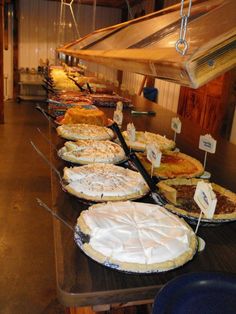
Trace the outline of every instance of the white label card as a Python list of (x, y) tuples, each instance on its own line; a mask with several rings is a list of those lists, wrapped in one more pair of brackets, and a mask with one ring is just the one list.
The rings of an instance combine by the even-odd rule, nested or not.
[(148, 144), (147, 144), (146, 148), (147, 154), (147, 159), (152, 163), (153, 167), (160, 167), (161, 160), (162, 154), (162, 153), (156, 145), (152, 143)]
[(199, 149), (203, 150), (209, 153), (213, 153), (214, 154), (216, 150), (216, 146), (217, 142), (210, 134), (208, 134), (200, 136), (199, 143)]
[(211, 184), (203, 181), (199, 181), (197, 185), (194, 196), (194, 200), (208, 219), (212, 219), (214, 214), (217, 202), (217, 199), (215, 193), (213, 192)]
[(114, 81), (114, 86), (117, 87), (119, 87), (119, 81), (117, 80)]
[(174, 131), (178, 134), (182, 133), (181, 132), (182, 123), (181, 122), (179, 118), (177, 117), (173, 117), (171, 121), (171, 129)]
[(119, 111), (115, 110), (114, 113), (113, 118), (114, 122), (115, 122), (119, 125), (117, 126), (121, 126), (123, 121), (123, 115), (122, 111)]
[(136, 138), (136, 131), (135, 127), (133, 123), (128, 123), (127, 126), (127, 132), (128, 138), (130, 142), (135, 142)]
[(123, 103), (120, 101), (118, 101), (116, 105), (116, 111), (123, 111)]

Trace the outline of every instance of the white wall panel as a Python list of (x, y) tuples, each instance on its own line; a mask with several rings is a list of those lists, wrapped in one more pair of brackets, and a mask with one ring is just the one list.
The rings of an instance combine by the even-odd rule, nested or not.
[(142, 75), (129, 72), (124, 71), (123, 76), (123, 80), (122, 84), (124, 85), (124, 88), (130, 91), (131, 91), (132, 94), (133, 92), (136, 94), (137, 94), (139, 90), (143, 80), (144, 76)]
[[(65, 6), (65, 20), (64, 18), (65, 28), (59, 27), (60, 15), (60, 2), (53, 1), (33, 0), (35, 1), (25, 0), (20, 0), (20, 10), (19, 41), (19, 67), (37, 68), (40, 58), (45, 62), (47, 58), (52, 63), (56, 62), (55, 58), (56, 54), (55, 49), (60, 45), (78, 38), (71, 12), (68, 6)], [(91, 32), (92, 28), (93, 7), (87, 5), (73, 4), (73, 11), (78, 24), (79, 34), (83, 36)], [(96, 14), (96, 28), (102, 28), (111, 25), (116, 24), (120, 22), (121, 11), (118, 9), (114, 9), (101, 7), (97, 7)]]
[[(77, 34), (69, 8), (65, 6), (65, 27), (59, 35), (60, 6), (60, 2), (36, 0), (32, 1), (28, 0), (20, 0), (19, 50), (19, 67), (37, 68), (41, 58), (44, 62), (48, 58), (51, 64), (56, 62), (56, 47), (61, 44), (71, 41), (77, 38)], [(159, 92), (158, 99), (158, 103), (162, 106), (176, 112), (178, 103), (179, 91), (179, 86), (175, 84), (166, 82), (160, 80), (156, 80), (156, 86)], [(93, 6), (74, 4), (73, 9), (78, 24), (78, 28), (81, 36), (84, 36), (92, 31)], [(105, 27), (116, 24), (120, 22), (121, 12), (119, 9), (114, 9), (101, 7), (97, 7), (96, 12), (96, 29)], [(144, 76), (128, 72), (124, 72), (123, 77), (123, 84), (126, 89), (137, 93), (143, 80)], [(103, 74), (106, 79), (115, 82), (117, 70), (97, 64), (91, 63), (87, 63), (90, 71)], [(148, 14), (152, 11), (153, 1), (147, 1), (143, 6)]]
[(173, 83), (157, 79), (155, 81), (155, 86), (158, 90), (158, 104), (164, 107), (169, 110), (174, 111), (172, 112), (177, 112), (179, 97), (180, 89), (180, 85)]
[[(96, 29), (103, 28), (112, 25), (120, 23), (121, 13), (120, 9), (114, 9), (101, 7), (97, 7), (96, 12)], [(80, 27), (80, 32), (82, 36), (86, 35), (92, 31), (92, 6), (80, 5), (78, 8), (79, 13)], [(117, 70), (95, 63), (82, 61), (83, 63), (87, 65), (88, 69), (92, 72), (96, 73), (97, 75), (102, 74), (106, 80), (113, 82), (117, 79)]]
[[(138, 93), (144, 77), (143, 75), (133, 73), (124, 71), (123, 74), (123, 82), (122, 82), (125, 88), (126, 89), (131, 90), (131, 94), (134, 90), (135, 93)], [(139, 14), (144, 8), (146, 14), (153, 12), (154, 5), (154, 1), (152, 0), (145, 0), (141, 5), (139, 4), (131, 8), (132, 13), (135, 17), (135, 14)]]

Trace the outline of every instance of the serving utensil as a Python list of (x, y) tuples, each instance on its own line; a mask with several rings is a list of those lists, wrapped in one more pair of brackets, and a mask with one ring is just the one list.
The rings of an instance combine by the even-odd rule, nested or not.
[(57, 95), (56, 91), (54, 89), (50, 88), (49, 87), (44, 85), (45, 84), (41, 84), (41, 86), (46, 90), (47, 94), (48, 92), (53, 94)]
[(55, 151), (58, 152), (57, 148), (47, 137), (41, 130), (40, 128), (37, 128), (37, 130), (47, 143), (53, 147), (53, 149), (57, 150)]
[(65, 225), (71, 230), (74, 232), (76, 232), (76, 229), (71, 225), (67, 222), (59, 215), (43, 202), (41, 199), (37, 198), (36, 199), (37, 203), (42, 207), (48, 211), (48, 212), (52, 214), (52, 216), (59, 220), (60, 221)]
[(84, 92), (85, 91), (79, 83), (73, 78), (69, 76), (68, 75), (69, 80), (70, 78), (80, 90), (82, 92)]
[(157, 205), (163, 206), (167, 204), (167, 200), (163, 196), (158, 193), (158, 190), (156, 184), (144, 167), (135, 153), (136, 152), (131, 152), (127, 145), (121, 132), (117, 124), (115, 122), (108, 126), (108, 127), (112, 129), (117, 135), (118, 139), (119, 139), (122, 146), (126, 155), (132, 163), (134, 163), (136, 167), (140, 173), (143, 177), (149, 187), (151, 192), (151, 196)]
[(92, 89), (88, 82), (86, 84), (90, 94), (94, 94), (93, 93)]
[(53, 127), (56, 128), (55, 124), (56, 118), (56, 117), (45, 110), (38, 104), (37, 104), (35, 108), (37, 110), (42, 113), (45, 118), (49, 121), (52, 121), (54, 123)]
[(57, 169), (53, 164), (52, 162), (48, 160), (48, 159), (40, 150), (34, 143), (31, 139), (30, 142), (30, 143), (34, 149), (39, 155), (46, 163), (48, 165), (49, 165), (51, 169), (55, 172), (58, 177), (59, 180), (63, 188), (64, 185), (63, 182), (63, 179), (60, 173)]

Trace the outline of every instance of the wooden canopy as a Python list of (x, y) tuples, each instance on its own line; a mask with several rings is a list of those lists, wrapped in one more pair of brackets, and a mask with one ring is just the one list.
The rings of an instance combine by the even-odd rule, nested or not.
[(57, 51), (68, 55), (102, 64), (119, 69), (152, 76), (195, 88), (197, 88), (219, 75), (235, 66), (236, 62), (236, 20), (235, 16), (236, 8), (236, 0), (198, 0), (193, 3), (189, 20), (186, 38), (189, 46), (185, 56), (180, 55), (175, 48), (175, 43), (179, 39), (180, 23), (180, 6), (176, 5), (160, 11), (120, 24), (92, 32), (92, 33), (76, 41), (65, 45)]

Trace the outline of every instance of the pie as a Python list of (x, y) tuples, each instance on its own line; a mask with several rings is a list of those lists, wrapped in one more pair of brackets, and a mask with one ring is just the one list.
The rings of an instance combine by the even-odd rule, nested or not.
[(48, 109), (51, 114), (56, 117), (56, 123), (57, 121), (60, 125), (61, 123), (61, 121), (64, 117), (66, 111), (70, 108), (80, 105), (87, 105), (91, 104), (87, 101), (79, 101), (74, 103), (68, 102), (58, 102), (50, 100), (48, 100)]
[(112, 201), (136, 199), (141, 198), (149, 192), (149, 188), (143, 178), (138, 172), (128, 169), (110, 164), (99, 163), (95, 163), (78, 167), (64, 168), (64, 174), (63, 178), (66, 182), (65, 189), (70, 193), (80, 198), (95, 201)]
[(48, 104), (48, 109), (52, 115), (57, 116), (61, 116), (65, 114), (66, 110), (75, 106), (90, 105), (92, 105), (92, 101), (88, 96), (84, 95), (81, 92), (81, 96), (79, 93), (77, 96), (70, 96), (70, 93), (67, 97), (69, 98), (66, 98), (66, 94), (62, 94), (61, 96), (53, 96), (49, 99), (47, 100)]
[(64, 138), (70, 140), (88, 139), (101, 140), (110, 140), (114, 138), (114, 134), (112, 130), (106, 127), (99, 126), (95, 125), (83, 124), (67, 124), (57, 127), (57, 134)]
[[(200, 210), (198, 206), (195, 202), (193, 198), (195, 192), (196, 186), (200, 179), (168, 179), (170, 180), (165, 180), (158, 183), (159, 189), (172, 204), (167, 204), (166, 208), (170, 209), (171, 211), (185, 216), (194, 217), (198, 218), (200, 214)], [(231, 220), (236, 218), (236, 194), (214, 183), (211, 183), (213, 190), (216, 195), (217, 201), (215, 212), (212, 220), (222, 220), (227, 219)], [(203, 218), (205, 218), (203, 213)]]
[(129, 147), (135, 150), (141, 151), (145, 151), (146, 147), (147, 144), (152, 143), (158, 145), (158, 146), (161, 151), (170, 150), (174, 149), (176, 143), (172, 140), (168, 139), (164, 136), (157, 134), (149, 132), (136, 131), (135, 134), (135, 141), (130, 141), (128, 135), (127, 131), (123, 131), (122, 134), (126, 142)]
[(113, 92), (113, 91), (112, 87), (105, 84), (99, 81), (98, 78), (90, 76), (91, 77), (81, 76), (80, 76), (75, 79), (83, 89), (88, 91), (88, 92), (92, 94), (95, 93), (101, 93), (112, 94)]
[(96, 106), (88, 104), (80, 104), (82, 105), (77, 105), (67, 110), (66, 111), (64, 116), (60, 121), (61, 124), (72, 124), (83, 123), (95, 125), (103, 126), (107, 125), (108, 121), (106, 116), (104, 112), (96, 107)]
[(107, 266), (121, 270), (132, 272), (151, 272), (166, 271), (180, 266), (192, 259), (196, 251), (197, 246), (197, 242), (195, 234), (186, 222), (182, 219), (169, 212), (164, 208), (157, 205), (137, 202), (125, 201), (127, 202), (111, 202), (93, 205), (86, 210), (82, 211), (77, 220), (75, 236), (76, 241), (85, 253), (93, 259)]
[[(160, 167), (153, 168), (153, 175), (162, 178), (177, 178), (175, 177), (181, 178), (181, 177), (185, 178), (189, 178), (193, 177), (200, 176), (204, 171), (203, 165), (196, 159), (192, 157), (182, 153), (178, 152), (164, 151), (162, 154)], [(147, 159), (146, 154), (142, 153), (137, 153), (138, 156), (143, 165), (148, 172), (151, 172), (151, 162)]]
[(133, 106), (130, 99), (126, 98), (120, 96), (115, 93), (111, 94), (103, 94), (93, 93), (95, 94), (91, 94), (90, 96), (93, 102), (93, 104), (99, 107), (116, 107), (117, 102), (122, 102), (124, 108), (131, 107)]
[(117, 144), (113, 142), (106, 140), (102, 141), (94, 140), (79, 140), (75, 142), (68, 141), (70, 142), (65, 142), (64, 146), (58, 151), (58, 156), (67, 161), (74, 163), (82, 164), (97, 163), (110, 163), (115, 164), (125, 160), (125, 154), (123, 149)]
[(61, 91), (56, 95), (50, 96), (50, 97), (49, 101), (51, 102), (62, 103), (67, 103), (65, 104), (73, 103), (71, 104), (78, 102), (83, 101), (87, 102), (91, 104), (91, 99), (89, 95), (88, 96), (86, 92), (72, 91)]

